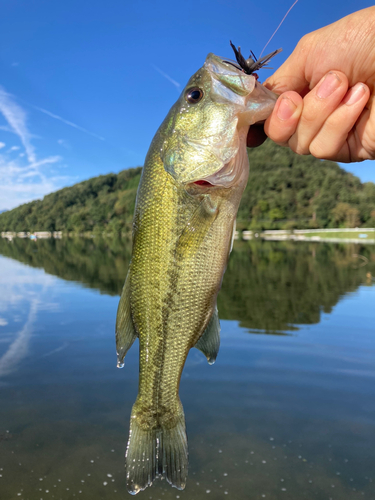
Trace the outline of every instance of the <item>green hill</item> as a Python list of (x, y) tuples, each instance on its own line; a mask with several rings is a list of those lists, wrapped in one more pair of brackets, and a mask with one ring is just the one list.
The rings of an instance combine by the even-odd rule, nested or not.
[(12, 210), (0, 214), (0, 231), (59, 231), (72, 232), (101, 231), (105, 230), (114, 232), (131, 230), (131, 226), (137, 189), (142, 169), (138, 167), (122, 171), (118, 174), (110, 174), (99, 176), (52, 193), (39, 200), (24, 204)]
[(361, 183), (358, 178), (344, 170), (335, 162), (319, 160), (311, 156), (298, 156), (288, 149), (279, 147), (269, 140), (262, 147), (249, 150), (250, 168), (249, 180), (240, 207), (238, 217), (240, 223), (245, 220), (255, 226), (259, 225), (270, 229), (270, 221), (284, 221), (274, 225), (278, 227), (353, 227), (360, 226), (375, 227), (375, 183)]
[[(340, 168), (338, 164), (328, 161), (321, 161), (310, 156), (297, 156), (288, 149), (279, 147), (269, 140), (259, 148), (249, 150), (250, 168), (250, 177), (238, 212), (238, 228), (340, 227), (375, 226), (375, 183), (362, 184), (358, 178)], [(110, 174), (96, 177), (48, 195), (43, 199), (22, 205), (14, 209), (0, 214), (0, 231), (44, 231), (87, 232), (97, 231), (118, 232), (130, 231), (137, 187), (140, 177), (141, 167), (122, 171), (118, 174)]]

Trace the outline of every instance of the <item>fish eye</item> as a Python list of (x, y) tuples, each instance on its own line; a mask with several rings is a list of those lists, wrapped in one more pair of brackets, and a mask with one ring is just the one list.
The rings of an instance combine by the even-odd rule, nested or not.
[(201, 89), (197, 87), (192, 87), (186, 91), (185, 96), (186, 101), (192, 104), (198, 103), (203, 97), (204, 94), (202, 89)]

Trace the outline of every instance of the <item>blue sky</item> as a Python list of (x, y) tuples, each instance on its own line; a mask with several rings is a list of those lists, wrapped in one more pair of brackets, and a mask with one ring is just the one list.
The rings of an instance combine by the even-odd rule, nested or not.
[[(91, 177), (142, 164), (153, 135), (189, 78), (203, 63), (208, 52), (212, 52), (231, 58), (230, 39), (246, 53), (250, 49), (259, 54), (292, 3), (292, 0), (235, 1), (223, 0), (200, 0), (196, 2), (111, 0), (103, 1), (3, 0), (0, 22), (0, 210), (9, 209), (63, 187)], [(284, 50), (272, 63), (275, 68), (284, 61), (304, 34), (332, 22), (358, 9), (373, 5), (367, 1), (340, 0), (299, 0), (267, 48), (268, 52), (280, 47)], [(375, 164), (370, 161), (345, 167), (365, 181), (375, 181)], [(262, 81), (269, 75), (270, 71), (264, 70), (259, 74)]]

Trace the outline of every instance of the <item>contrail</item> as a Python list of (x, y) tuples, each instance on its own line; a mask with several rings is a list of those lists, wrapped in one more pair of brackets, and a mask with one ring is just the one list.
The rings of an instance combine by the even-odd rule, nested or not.
[(156, 65), (152, 64), (152, 67), (164, 77), (169, 81), (179, 90), (180, 90), (181, 84), (176, 81), (169, 76), (169, 75), (164, 72), (159, 68)]
[(34, 105), (30, 104), (28, 105), (30, 106), (36, 110), (41, 112), (68, 125), (79, 130), (96, 138), (103, 141), (106, 139), (94, 133), (89, 131), (86, 129), (55, 114), (49, 111)]
[[(104, 141), (105, 138), (94, 133), (45, 109), (34, 105), (18, 97), (8, 93), (0, 86), (0, 110), (4, 115), (10, 126), (12, 131), (20, 137), (23, 144), (31, 161), (35, 160), (34, 149), (30, 143), (30, 138), (26, 126), (26, 114), (15, 102), (11, 100), (12, 97), (36, 110), (45, 114), (57, 120), (61, 121), (67, 125), (77, 129), (100, 140)], [(1, 130), (6, 130), (2, 125)]]

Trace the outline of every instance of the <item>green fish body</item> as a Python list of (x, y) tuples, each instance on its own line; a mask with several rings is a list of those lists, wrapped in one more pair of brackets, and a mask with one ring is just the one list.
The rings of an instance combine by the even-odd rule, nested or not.
[(219, 323), (216, 301), (231, 248), (237, 211), (248, 176), (248, 161), (246, 149), (246, 138), (250, 124), (265, 119), (273, 109), (275, 96), (259, 84), (256, 79), (211, 53), (204, 65), (190, 80), (154, 137), (147, 155), (138, 191), (133, 226), (133, 254), (118, 309), (116, 328), (118, 364), (122, 365), (125, 354), (138, 336), (140, 349), (139, 392), (132, 410), (126, 458), (127, 485), (130, 493), (135, 494), (144, 489), (158, 476), (165, 477), (169, 483), (182, 490), (185, 486), (188, 466), (188, 453), (184, 414), (178, 393), (181, 375), (189, 350), (195, 346), (205, 354), (209, 363), (214, 363), (219, 347)]

